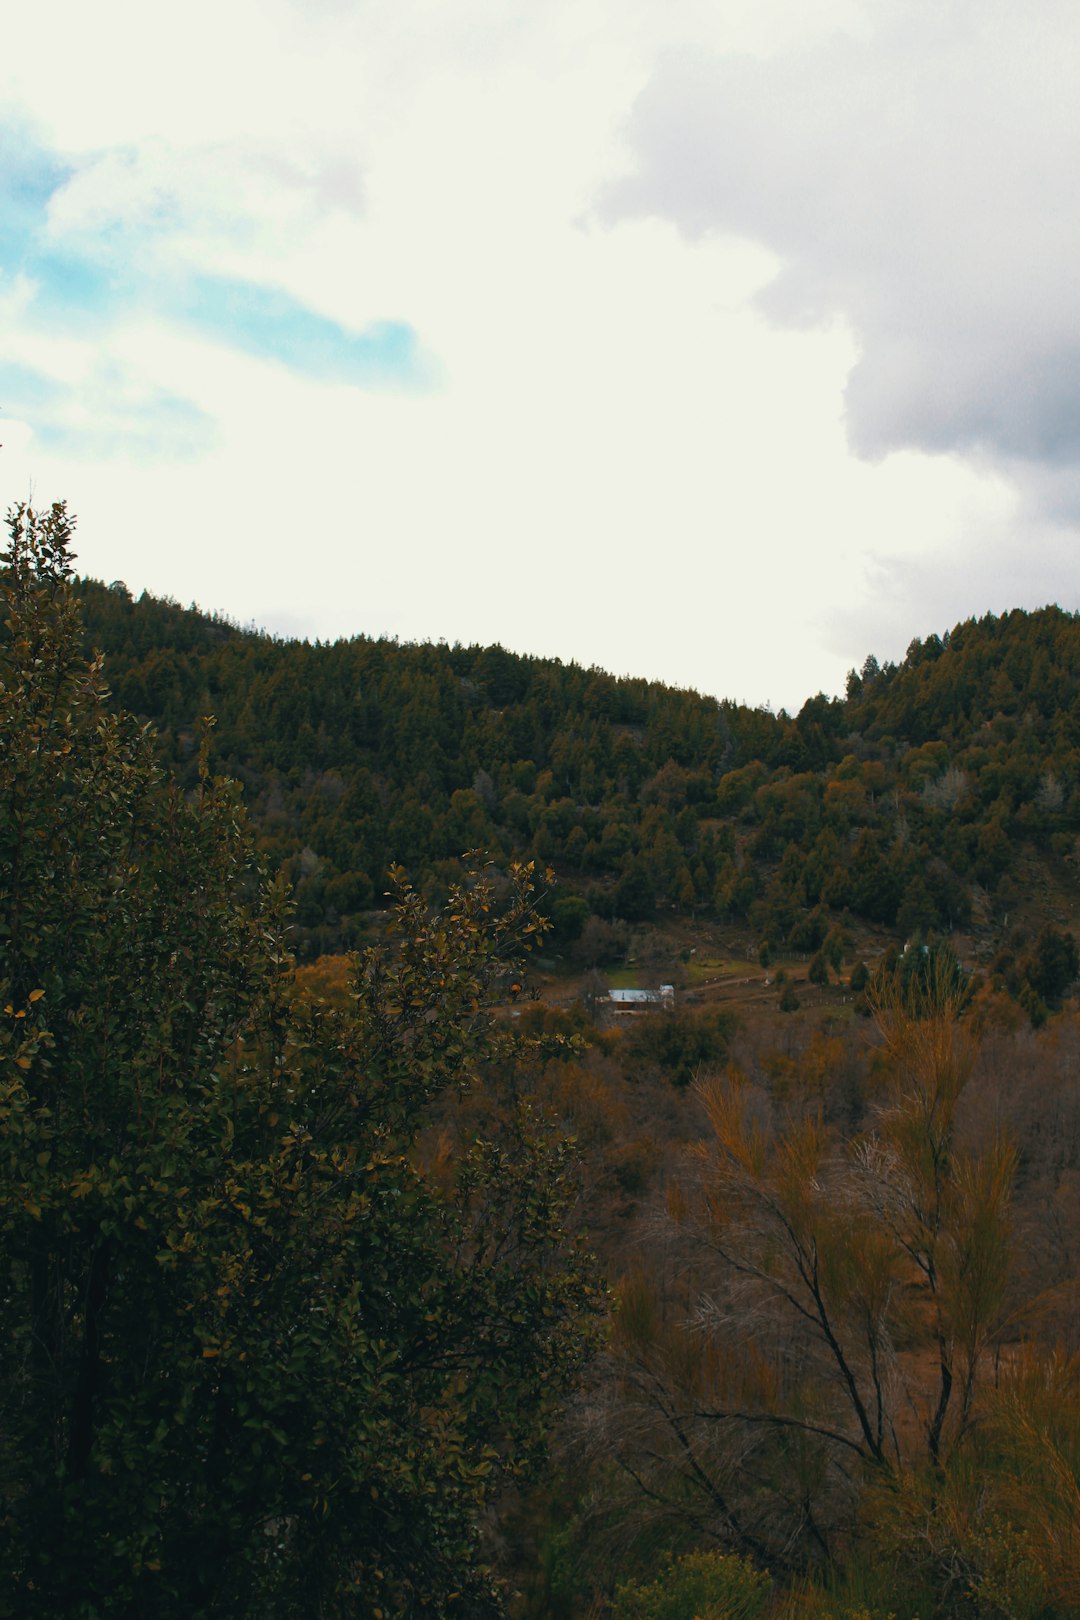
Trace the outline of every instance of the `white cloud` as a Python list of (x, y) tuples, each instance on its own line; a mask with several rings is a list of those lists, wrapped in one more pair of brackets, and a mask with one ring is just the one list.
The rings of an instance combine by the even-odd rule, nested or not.
[(855, 448), (871, 456), (904, 447), (1049, 463), (1080, 460), (1080, 287), (1072, 270), (1080, 251), (1080, 215), (1074, 205), (1080, 138), (1075, 109), (1080, 72), (1080, 13), (1054, 0), (1038, 0), (1021, 11), (1001, 0), (890, 1), (871, 10), (876, 24), (864, 38), (831, 34), (765, 59), (733, 55), (668, 57), (635, 107), (631, 126), (638, 167), (611, 195), (612, 211), (658, 213), (694, 233), (716, 230), (749, 236), (777, 253), (781, 269), (760, 302), (776, 321), (798, 326), (841, 315), (853, 326), (861, 351), (847, 390), (848, 424)]
[[(186, 462), (140, 460), (115, 400), (87, 395), (119, 442), (108, 466), (4, 423), (1, 489), (67, 495), (77, 510), (86, 569), (280, 628), (490, 641), (795, 707), (872, 648), (886, 657), (1016, 581), (1007, 563), (1016, 496), (996, 466), (910, 450), (869, 463), (850, 455), (843, 412), (874, 365), (877, 381), (861, 418), (875, 452), (909, 440), (890, 429), (924, 387), (924, 347), (906, 342), (905, 317), (936, 343), (944, 233), (928, 236), (928, 264), (889, 222), (947, 216), (953, 193), (934, 167), (932, 130), (894, 170), (907, 213), (874, 189), (906, 115), (897, 107), (860, 155), (843, 95), (879, 96), (849, 65), (897, 52), (943, 76), (956, 55), (931, 33), (928, 8), (885, 49), (876, 7), (850, 0), (696, 0), (400, 1), (369, 4), (205, 4), (167, 15), (109, 0), (91, 13), (71, 3), (22, 8), (5, 62), (6, 103), (71, 168), (47, 215), (50, 244), (130, 272), (154, 297), (126, 293), (97, 332), (62, 333), (0, 296), (0, 404), (4, 357), (62, 379), (126, 379), (116, 399), (181, 398), (216, 425), (216, 443)], [(274, 289), (354, 334), (382, 319), (406, 323), (443, 368), (440, 388), (421, 396), (368, 393), (303, 375), (176, 324), (160, 289), (189, 275), (228, 277)], [(941, 559), (970, 558), (972, 535), (999, 537), (991, 585)], [(595, 197), (623, 175), (623, 209), (666, 216), (598, 224)], [(984, 273), (973, 338), (952, 334), (966, 367), (997, 280)], [(936, 392), (937, 421), (968, 408), (960, 365), (957, 404)], [(921, 431), (935, 452), (944, 440), (926, 406)], [(872, 267), (891, 252), (900, 266), (874, 282)]]

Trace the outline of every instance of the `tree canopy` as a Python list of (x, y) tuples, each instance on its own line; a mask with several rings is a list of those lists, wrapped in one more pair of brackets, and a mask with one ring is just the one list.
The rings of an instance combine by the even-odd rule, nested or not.
[(70, 588), (72, 520), (61, 506), (12, 512), (1, 587), (6, 610), (0, 661), (0, 1268), (5, 1314), (0, 1383), (0, 1614), (47, 1617), (364, 1616), (498, 1612), (499, 1598), (480, 1551), (479, 1518), (503, 1479), (527, 1470), (542, 1453), (550, 1418), (587, 1357), (604, 1298), (592, 1265), (564, 1222), (574, 1185), (572, 1149), (524, 1099), (487, 1133), (440, 1153), (429, 1140), (434, 1122), (485, 1065), (512, 1066), (523, 1045), (490, 1006), (538, 930), (534, 869), (471, 875), (436, 916), (396, 872), (396, 944), (358, 959), (348, 1009), (336, 1012), (296, 996), (283, 941), (284, 893), (259, 875), (237, 787), (212, 775), (204, 735), (195, 783), (185, 791), (160, 768), (151, 734), (128, 715), (111, 713), (100, 660), (84, 660), (79, 607)]
[[(1055, 608), (985, 617), (913, 644), (900, 666), (867, 659), (843, 702), (818, 694), (793, 717), (554, 660), (517, 657), (500, 647), (409, 645), (357, 636), (331, 645), (282, 642), (172, 604), (81, 580), (90, 642), (104, 648), (120, 700), (159, 729), (162, 757), (189, 789), (198, 779), (198, 716), (217, 715), (216, 747), (228, 771), (243, 782), (262, 857), (295, 887), (297, 950), (306, 957), (340, 950), (361, 938), (371, 909), (381, 905), (390, 862), (405, 858), (428, 898), (444, 893), (463, 849), (482, 846), (501, 858), (549, 862), (597, 920), (643, 923), (661, 907), (748, 927), (777, 951), (813, 952), (844, 913), (901, 937), (980, 926), (1006, 931), (1034, 867), (1058, 873), (1071, 858), (1080, 821), (1080, 619)], [(1002, 967), (1002, 982), (1019, 986), (1036, 981)], [(1045, 997), (1037, 987), (1026, 997), (1034, 1016)]]

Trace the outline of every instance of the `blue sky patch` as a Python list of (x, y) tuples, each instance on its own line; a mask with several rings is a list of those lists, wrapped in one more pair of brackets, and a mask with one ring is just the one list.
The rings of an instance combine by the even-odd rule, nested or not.
[(33, 236), (44, 223), (49, 200), (73, 172), (52, 154), (34, 144), (11, 128), (0, 129), (0, 260), (6, 259), (9, 252)]
[(126, 294), (131, 298), (131, 289), (100, 263), (79, 254), (60, 251), (49, 251), (27, 256), (19, 267), (35, 283), (34, 314), (56, 328), (79, 331), (91, 320), (99, 321), (118, 312)]
[(0, 409), (7, 416), (30, 422), (30, 412), (47, 411), (54, 408), (64, 391), (56, 380), (32, 369), (8, 362), (0, 362)]
[(129, 278), (122, 270), (123, 258), (111, 263), (100, 242), (66, 244), (53, 238), (48, 230), (48, 202), (75, 171), (13, 130), (0, 130), (0, 289), (21, 274), (34, 284), (33, 318), (47, 322), (51, 330), (77, 330), (114, 312), (135, 294)]
[(271, 359), (313, 378), (365, 388), (395, 387), (421, 390), (432, 385), (435, 369), (411, 325), (395, 321), (379, 321), (356, 333), (321, 315), (285, 293), (250, 282), (205, 276), (192, 280), (177, 312), (204, 334), (251, 355)]
[(367, 389), (428, 390), (438, 379), (438, 367), (408, 323), (395, 320), (376, 321), (356, 332), (319, 313), (291, 295), (255, 282), (207, 274), (154, 277), (138, 274), (135, 248), (156, 238), (167, 249), (169, 228), (178, 222), (171, 208), (160, 210), (153, 225), (128, 228), (122, 219), (107, 223), (91, 237), (79, 234), (64, 240), (47, 230), (48, 203), (75, 170), (11, 129), (0, 131), (0, 290), (21, 273), (34, 285), (34, 296), (28, 319), (51, 330), (83, 333), (89, 324), (100, 337), (103, 325), (137, 309), (169, 321), (179, 321), (213, 341), (255, 357), (271, 360), (304, 377)]

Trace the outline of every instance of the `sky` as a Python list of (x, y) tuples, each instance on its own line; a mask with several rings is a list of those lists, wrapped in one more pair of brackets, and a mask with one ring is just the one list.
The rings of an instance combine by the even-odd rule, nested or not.
[(1076, 612), (1080, 470), (1080, 8), (1069, 0), (629, 0), (195, 0), (167, 9), (137, 0), (36, 0), (5, 15), (0, 89), (0, 503), (65, 499), (78, 516), (79, 570), (287, 635), (493, 643), (795, 712), (815, 692), (837, 693), (868, 654), (899, 661), (910, 641), (974, 616), (1055, 602)]

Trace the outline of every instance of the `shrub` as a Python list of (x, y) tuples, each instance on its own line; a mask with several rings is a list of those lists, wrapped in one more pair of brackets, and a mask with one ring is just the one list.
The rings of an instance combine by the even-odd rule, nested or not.
[(771, 1589), (770, 1577), (739, 1557), (713, 1552), (694, 1552), (676, 1559), (651, 1583), (628, 1582), (618, 1587), (613, 1610), (614, 1620), (755, 1620), (764, 1613)]

